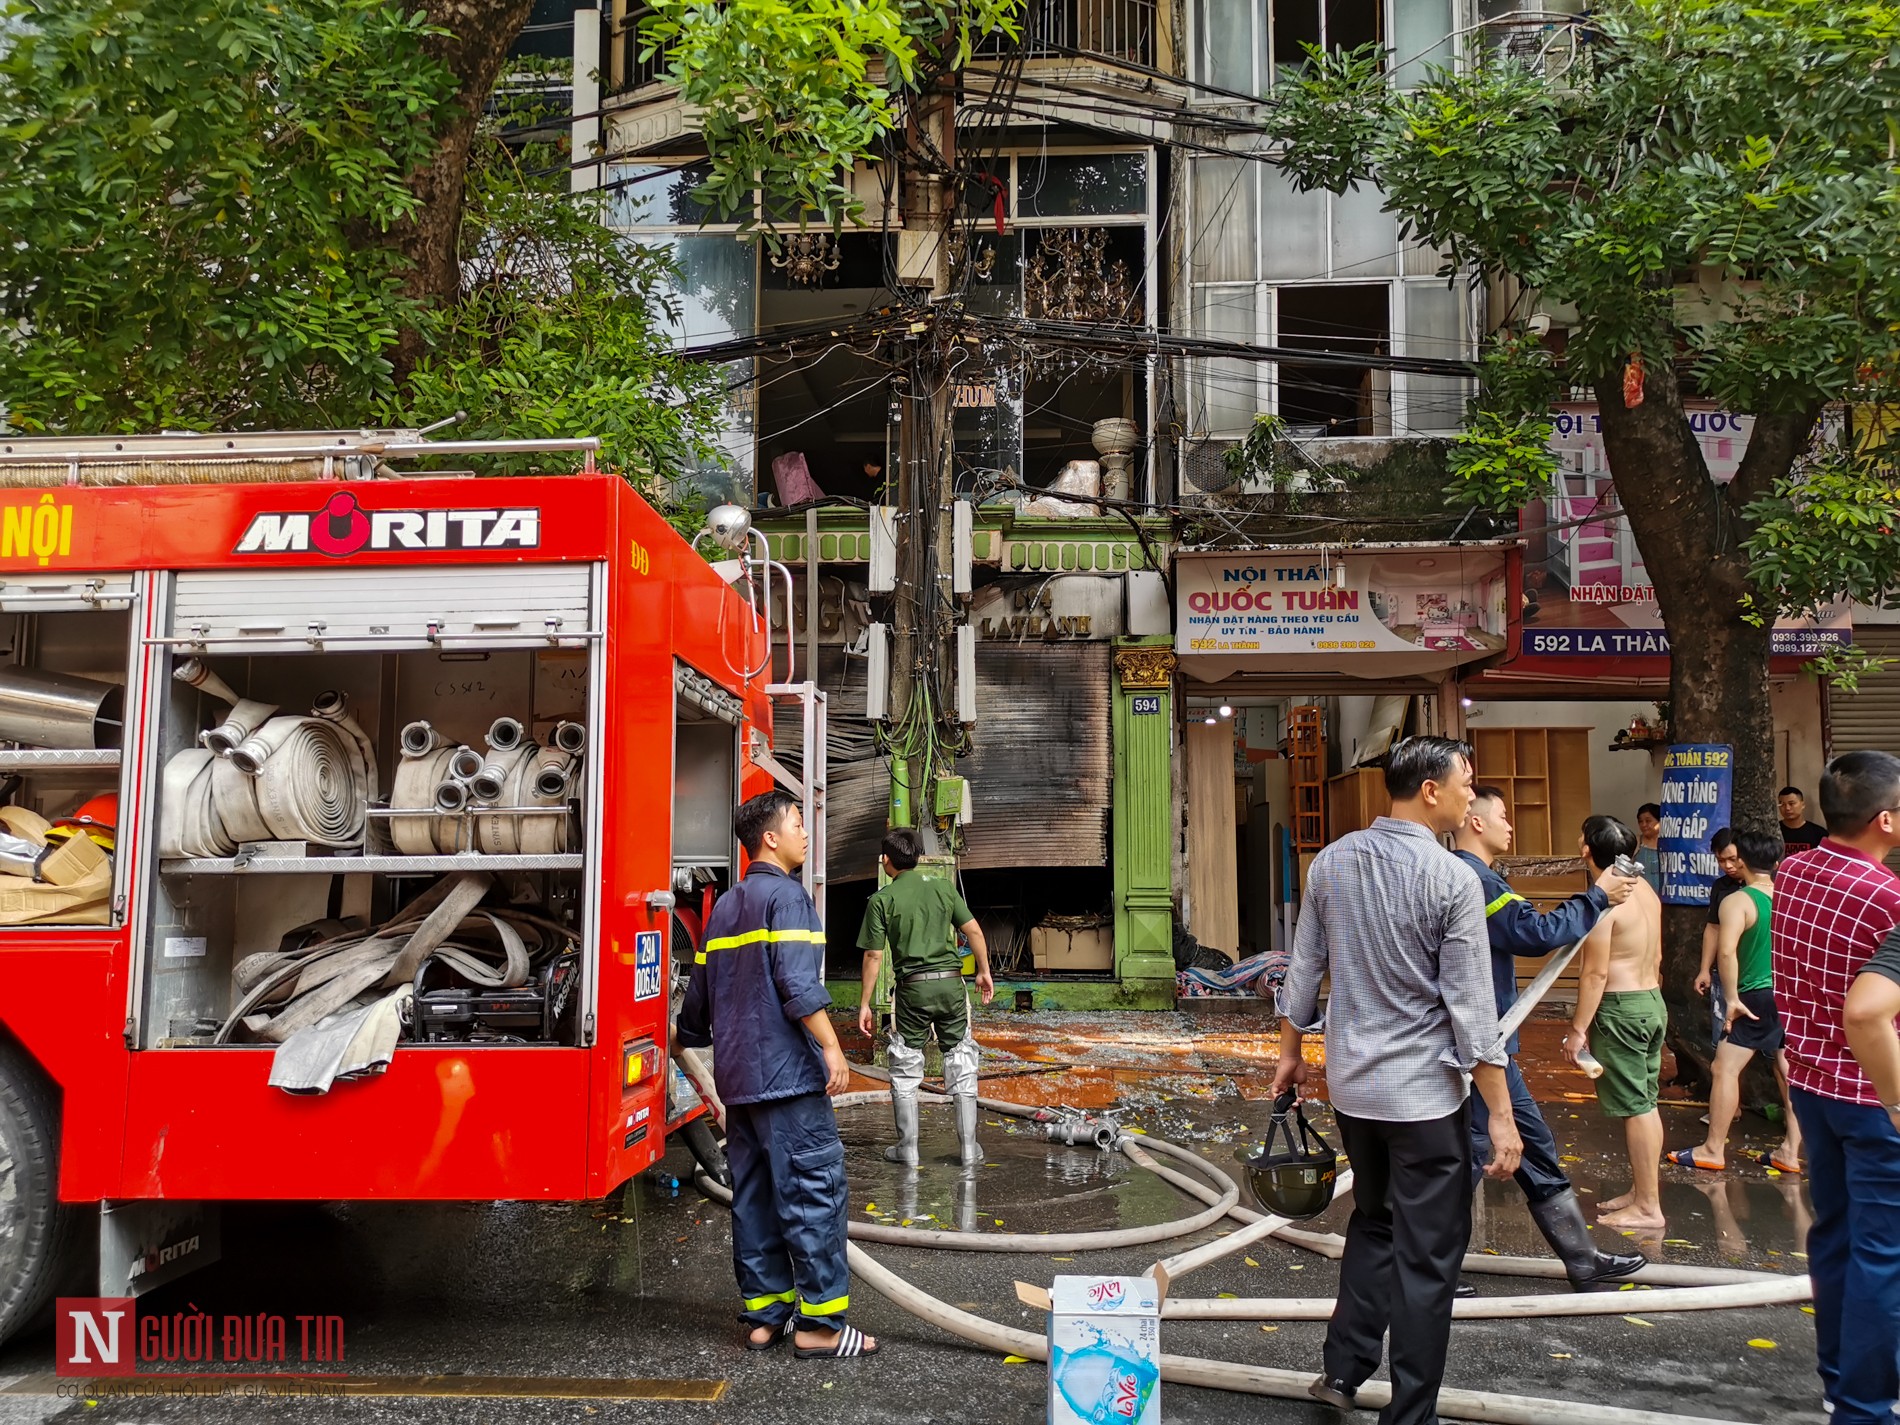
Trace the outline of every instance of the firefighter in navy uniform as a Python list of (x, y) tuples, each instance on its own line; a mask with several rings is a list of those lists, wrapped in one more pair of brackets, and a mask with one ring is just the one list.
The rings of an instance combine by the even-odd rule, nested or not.
[[(1517, 999), (1517, 956), (1541, 957), (1583, 938), (1609, 908), (1627, 898), (1636, 882), (1608, 869), (1591, 888), (1543, 914), (1515, 892), (1491, 863), (1510, 849), (1513, 832), (1499, 788), (1475, 787), (1472, 805), (1455, 838), (1455, 854), (1476, 872), (1482, 885), (1498, 1015), (1503, 1016)], [(1648, 1261), (1640, 1254), (1601, 1253), (1594, 1243), (1573, 1186), (1560, 1165), (1557, 1145), (1514, 1059), (1519, 1047), (1515, 1032), (1508, 1045), (1507, 1082), (1523, 1147), (1521, 1163), (1514, 1176), (1526, 1195), (1534, 1222), (1563, 1263), (1574, 1291), (1605, 1290), (1627, 1280)], [(1488, 1113), (1482, 1099), (1473, 1095), (1471, 1125), (1476, 1163), (1488, 1156)]]
[(727, 1150), (733, 1183), (732, 1224), (734, 1266), (751, 1350), (766, 1350), (790, 1337), (799, 1357), (847, 1357), (874, 1354), (878, 1343), (842, 1320), (849, 1303), (846, 1254), (847, 1204), (844, 1152), (829, 1096), (845, 1089), (850, 1074), (827, 1013), (831, 1001), (823, 980), (824, 933), (814, 904), (796, 876), (808, 853), (808, 836), (797, 801), (775, 790), (751, 799), (737, 810), (734, 829), (750, 860), (746, 875), (714, 906), (676, 1023), (676, 1042), (683, 1047), (714, 1047), (713, 1078), (727, 1111)]

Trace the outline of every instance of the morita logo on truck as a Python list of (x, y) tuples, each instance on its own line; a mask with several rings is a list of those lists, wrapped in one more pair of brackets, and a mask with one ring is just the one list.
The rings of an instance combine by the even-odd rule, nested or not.
[(535, 508), (364, 511), (353, 493), (338, 490), (317, 513), (256, 514), (235, 547), (236, 554), (263, 554), (316, 551), (339, 559), (365, 552), (428, 550), (527, 549), (539, 547), (540, 511)]

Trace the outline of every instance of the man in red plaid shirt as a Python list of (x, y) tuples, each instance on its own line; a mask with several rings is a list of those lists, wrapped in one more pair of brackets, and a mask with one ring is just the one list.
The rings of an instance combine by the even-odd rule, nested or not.
[(1900, 1129), (1875, 1088), (1849, 1050), (1844, 1024), (1844, 1000), (1856, 976), (1900, 919), (1900, 881), (1880, 863), (1900, 842), (1900, 757), (1866, 750), (1837, 757), (1826, 768), (1819, 794), (1829, 834), (1815, 850), (1784, 861), (1777, 875), (1771, 926), (1774, 988), (1786, 1022), (1791, 1099), (1804, 1134), (1815, 1218), (1807, 1240), (1816, 1314), (1818, 1367), (1836, 1425), (1891, 1425), (1896, 1396), (1896, 1350), (1900, 1348)]

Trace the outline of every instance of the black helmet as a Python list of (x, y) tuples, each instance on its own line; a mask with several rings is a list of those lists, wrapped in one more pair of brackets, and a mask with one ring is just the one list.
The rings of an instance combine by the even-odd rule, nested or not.
[[(1337, 1175), (1337, 1156), (1323, 1136), (1306, 1122), (1295, 1091), (1290, 1089), (1276, 1100), (1266, 1142), (1260, 1153), (1246, 1162), (1252, 1190), (1263, 1207), (1271, 1214), (1295, 1220), (1309, 1219), (1322, 1213), (1333, 1200)], [(1284, 1134), (1284, 1146), (1276, 1152), (1276, 1138)]]

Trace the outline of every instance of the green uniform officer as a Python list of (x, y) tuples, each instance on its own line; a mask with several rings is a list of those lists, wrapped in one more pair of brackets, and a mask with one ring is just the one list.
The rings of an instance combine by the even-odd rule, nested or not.
[(961, 1163), (971, 1167), (982, 1160), (977, 1138), (977, 1046), (970, 1033), (968, 996), (963, 983), (957, 931), (968, 939), (977, 967), (976, 984), (985, 1004), (995, 995), (985, 941), (977, 921), (952, 884), (916, 873), (923, 846), (916, 830), (902, 827), (888, 831), (881, 846), (889, 883), (871, 896), (857, 944), (865, 951), (859, 1027), (868, 1037), (874, 1034), (872, 1000), (884, 950), (892, 953), (895, 984), (895, 1020), (888, 1047), (898, 1142), (885, 1152), (886, 1159), (913, 1167), (918, 1163), (918, 1092), (923, 1081), (924, 1051), (933, 1030), (943, 1053), (946, 1085), (956, 1108)]

